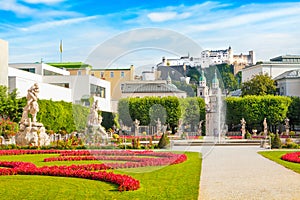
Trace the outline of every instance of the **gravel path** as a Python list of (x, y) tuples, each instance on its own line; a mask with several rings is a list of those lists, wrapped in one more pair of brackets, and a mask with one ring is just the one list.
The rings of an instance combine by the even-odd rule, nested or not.
[(278, 164), (263, 157), (256, 152), (260, 150), (260, 147), (248, 146), (238, 146), (240, 147), (227, 146), (223, 147), (219, 146), (214, 146), (208, 150), (200, 149), (204, 156), (201, 176), (199, 200), (225, 200), (238, 199), (257, 200), (261, 199), (266, 200), (278, 199), (283, 200), (300, 200), (300, 175)]

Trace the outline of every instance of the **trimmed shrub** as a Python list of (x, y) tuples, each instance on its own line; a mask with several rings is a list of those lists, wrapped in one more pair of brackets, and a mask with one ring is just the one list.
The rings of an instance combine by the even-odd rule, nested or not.
[(166, 148), (169, 144), (170, 143), (169, 139), (165, 133), (164, 132), (160, 139), (158, 144), (158, 148), (163, 149), (161, 148)]
[(271, 137), (271, 148), (281, 148), (282, 145), (279, 134), (277, 132), (274, 137)]

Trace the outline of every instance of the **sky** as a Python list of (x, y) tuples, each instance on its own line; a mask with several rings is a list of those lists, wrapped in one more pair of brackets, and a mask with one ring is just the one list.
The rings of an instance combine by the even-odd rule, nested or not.
[(100, 60), (107, 60), (96, 64), (95, 68), (107, 67), (102, 65), (131, 65), (140, 66), (153, 65), (159, 63), (162, 57), (174, 57), (190, 55), (196, 57), (199, 52), (204, 49), (212, 50), (225, 49), (231, 46), (235, 54), (247, 54), (251, 50), (255, 50), (257, 61), (267, 61), (273, 57), (289, 54), (300, 54), (300, 1), (241, 1), (233, 0), (229, 1), (163, 0), (140, 1), (136, 0), (112, 0), (108, 1), (96, 0), (73, 1), (69, 0), (0, 0), (0, 38), (9, 42), (9, 63), (23, 62), (60, 62), (60, 56), (59, 46), (61, 39), (63, 45), (62, 60), (66, 62)]

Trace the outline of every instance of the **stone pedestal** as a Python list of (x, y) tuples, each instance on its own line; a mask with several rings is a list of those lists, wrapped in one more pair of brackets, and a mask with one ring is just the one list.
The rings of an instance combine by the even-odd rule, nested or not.
[(33, 123), (31, 124), (21, 124), (20, 126), (20, 130), (16, 135), (16, 144), (20, 146), (28, 145), (39, 146), (45, 146), (50, 145), (50, 139), (46, 132), (45, 127), (40, 123)]

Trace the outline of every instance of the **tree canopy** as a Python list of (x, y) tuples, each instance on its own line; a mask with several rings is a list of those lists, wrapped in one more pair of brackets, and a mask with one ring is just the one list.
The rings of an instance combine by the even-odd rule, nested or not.
[(243, 83), (241, 88), (242, 92), (242, 96), (251, 95), (257, 95), (261, 96), (266, 95), (273, 95), (276, 93), (276, 89), (275, 82), (269, 75), (265, 74), (259, 74), (257, 75), (256, 75), (250, 80)]

